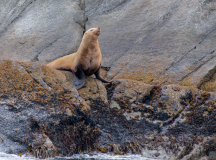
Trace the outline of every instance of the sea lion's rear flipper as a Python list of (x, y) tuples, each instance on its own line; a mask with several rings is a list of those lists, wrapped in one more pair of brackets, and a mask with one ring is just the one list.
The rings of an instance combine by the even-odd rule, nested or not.
[(83, 87), (86, 81), (85, 75), (83, 71), (80, 67), (77, 66), (77, 70), (74, 75), (73, 81), (70, 83), (75, 86), (77, 90)]
[(94, 73), (97, 79), (101, 80), (103, 83), (111, 83), (113, 81), (108, 81), (104, 79), (100, 76), (100, 69), (102, 67), (99, 67), (99, 69)]

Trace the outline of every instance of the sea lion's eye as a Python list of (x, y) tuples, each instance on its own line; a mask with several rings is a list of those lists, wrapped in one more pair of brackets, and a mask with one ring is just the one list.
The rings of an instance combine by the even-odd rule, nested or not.
[(93, 30), (94, 29), (90, 30), (93, 31)]

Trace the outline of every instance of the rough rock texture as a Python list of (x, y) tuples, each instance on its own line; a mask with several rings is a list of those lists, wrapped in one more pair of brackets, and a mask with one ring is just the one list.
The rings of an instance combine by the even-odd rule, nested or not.
[[(103, 102), (107, 104), (108, 102), (107, 96), (107, 92), (106, 89), (101, 81), (97, 79), (91, 77), (96, 77), (92, 75), (93, 76), (87, 76), (86, 78), (86, 82), (84, 86), (80, 89), (79, 88), (79, 92), (86, 101), (88, 105), (91, 102), (87, 100), (89, 99), (95, 99), (100, 98)], [(65, 71), (61, 71), (65, 74), (67, 81), (71, 82), (73, 79), (73, 74), (71, 72)]]
[(99, 98), (97, 100), (93, 100), (94, 104), (91, 104), (93, 118), (99, 128), (101, 135), (97, 140), (95, 144), (101, 152), (105, 153), (109, 152), (113, 152), (116, 154), (123, 154), (127, 153), (140, 154), (150, 158), (165, 159), (205, 159), (213, 157), (215, 158), (216, 148), (216, 143), (215, 139), (216, 131), (215, 129), (216, 125), (216, 94), (192, 88), (184, 87), (177, 85), (154, 86), (141, 83), (136, 81), (123, 80), (119, 80), (111, 84), (107, 85), (109, 104), (108, 106), (102, 103)]
[[(43, 158), (58, 155), (71, 155), (75, 153), (89, 153), (96, 152), (120, 154), (132, 153), (141, 154), (146, 157), (162, 159), (183, 159), (187, 160), (200, 159), (216, 159), (216, 69), (215, 65), (216, 59), (215, 45), (216, 37), (216, 2), (212, 0), (126, 0), (79, 0), (55, 1), (48, 0), (44, 1), (34, 0), (2, 0), (0, 4), (0, 58), (16, 60), (0, 60), (0, 152), (13, 153), (24, 153), (29, 152), (37, 157)], [(100, 46), (103, 56), (103, 77), (114, 79), (113, 83), (104, 86), (101, 82), (88, 76), (84, 87), (78, 91), (69, 83), (73, 78), (71, 72), (63, 72), (48, 68), (44, 65), (39, 63), (26, 63), (17, 61), (36, 61), (45, 63), (76, 51), (80, 43), (83, 32), (92, 27), (100, 27), (102, 31), (99, 40)]]
[(56, 1), (48, 0), (44, 1), (28, 0), (5, 0), (0, 2), (0, 48), (1, 52), (0, 54), (0, 58), (7, 59), (22, 61), (38, 61), (43, 62), (52, 60), (76, 51), (80, 44), (83, 32), (84, 13), (81, 9), (79, 5), (80, 4), (79, 0)]
[(216, 94), (213, 92), (207, 92), (194, 88), (177, 85), (165, 85), (161, 86), (145, 84), (134, 80), (116, 80), (109, 84), (104, 85), (99, 81), (91, 77), (87, 77), (87, 82), (84, 87), (77, 92), (75, 88), (70, 83), (73, 78), (71, 72), (61, 71), (51, 69), (40, 63), (21, 62), (6, 60), (0, 60), (0, 109), (1, 113), (0, 118), (0, 152), (20, 154), (29, 153), (40, 158), (51, 157), (57, 155), (71, 155), (75, 153), (96, 153), (125, 154), (129, 153), (136, 154), (141, 154), (146, 157), (164, 159), (214, 159), (216, 151)]
[(6, 60), (0, 60), (0, 113), (0, 133), (2, 141), (0, 145), (1, 152), (14, 153), (24, 153), (29, 151), (38, 157), (49, 157), (57, 154), (62, 155), (71, 155), (92, 146), (98, 134), (94, 121), (90, 115), (90, 108), (72, 85), (66, 81), (66, 77), (60, 72), (54, 69), (51, 69), (42, 64), (18, 62)]
[(88, 20), (86, 24), (86, 28), (90, 28), (94, 26), (100, 26), (102, 33), (99, 39), (101, 50), (103, 54), (103, 61), (102, 65), (106, 67), (112, 67), (108, 74), (108, 78), (124, 78), (137, 80), (151, 84), (164, 84), (179, 83), (183, 85), (199, 87), (205, 81), (211, 79), (213, 71), (215, 74), (215, 58), (216, 54), (215, 50), (216, 20), (216, 2), (211, 0), (160, 0), (162, 1), (154, 0), (107, 0), (103, 1), (91, 0), (86, 0), (86, 6), (85, 15)]
[(214, 82), (213, 78), (215, 71), (215, 48), (216, 2), (211, 0), (163, 0), (159, 1), (155, 0), (138, 0), (134, 1), (130, 0), (69, 0), (62, 2), (58, 1), (12, 0), (0, 2), (0, 49), (1, 51), (0, 58), (22, 61), (37, 61), (45, 63), (76, 51), (81, 41), (83, 32), (92, 27), (100, 27), (102, 31), (99, 41), (103, 57), (102, 66), (111, 68), (106, 77), (110, 79), (124, 78), (136, 80), (146, 83), (159, 85), (164, 84), (178, 84), (197, 87), (210, 91), (214, 90), (208, 84), (209, 81)]

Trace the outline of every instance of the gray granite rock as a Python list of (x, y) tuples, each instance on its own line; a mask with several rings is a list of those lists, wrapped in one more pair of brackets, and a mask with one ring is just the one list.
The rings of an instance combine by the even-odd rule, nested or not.
[(46, 1), (39, 0), (13, 0), (5, 1), (5, 0), (0, 2), (0, 48), (1, 52), (0, 54), (0, 58), (7, 59), (17, 60), (22, 61), (37, 61), (44, 62), (49, 61), (76, 51), (80, 44), (83, 32), (84, 12), (80, 9), (80, 0), (54, 1), (50, 0)]
[(173, 1), (169, 0), (151, 0), (147, 1), (139, 0), (134, 1), (130, 0), (106, 0), (102, 1), (94, 0), (58, 1), (11, 0), (7, 1), (1, 1), (0, 18), (0, 49), (1, 51), (0, 58), (17, 60), (22, 61), (37, 61), (45, 63), (76, 51), (81, 41), (83, 32), (88, 29), (94, 27), (100, 27), (102, 31), (99, 40), (101, 50), (103, 55), (102, 66), (111, 68), (106, 77), (112, 79), (123, 78), (132, 79), (151, 84), (162, 84), (179, 83), (183, 85), (196, 87), (200, 88), (207, 81), (212, 78), (216, 70), (215, 63), (215, 32), (216, 17), (215, 19), (216, 2), (208, 0), (177, 0)]
[(216, 2), (208, 0), (177, 0), (173, 1), (169, 0), (163, 0), (159, 1), (155, 0), (138, 0), (134, 1), (130, 0), (112, 0), (106, 1), (88, 0), (86, 3), (86, 12), (85, 14), (88, 19), (86, 23), (86, 29), (96, 26), (100, 27), (102, 31), (99, 41), (103, 57), (102, 65), (112, 69), (107, 73), (108, 78), (124, 78), (135, 79), (146, 83), (157, 84), (164, 84), (177, 83), (181, 82), (185, 85), (199, 86), (203, 79), (215, 67), (216, 55), (215, 49), (216, 21)]

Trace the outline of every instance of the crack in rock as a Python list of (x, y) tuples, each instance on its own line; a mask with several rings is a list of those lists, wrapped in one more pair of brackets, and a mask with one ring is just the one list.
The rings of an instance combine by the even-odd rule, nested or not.
[[(210, 36), (212, 32), (216, 31), (216, 28), (214, 29), (207, 34), (200, 42), (187, 52), (176, 61), (171, 63), (171, 65), (165, 69), (165, 70), (161, 72), (160, 76), (164, 75), (164, 73), (165, 75), (167, 71), (176, 64), (178, 63), (185, 58), (188, 54), (194, 50), (201, 44), (206, 40), (204, 39), (206, 39)], [(186, 78), (187, 76), (186, 77), (182, 77), (182, 79), (180, 81)], [(189, 74), (191, 74), (190, 72)]]
[(17, 13), (19, 14), (11, 20), (7, 25), (8, 26), (3, 27), (3, 29), (4, 30), (0, 31), (0, 36), (4, 34), (6, 32), (7, 32), (9, 26), (15, 22), (15, 21), (19, 19), (21, 15), (32, 3), (36, 1), (37, 0), (33, 0), (29, 1), (29, 3), (19, 12), (21, 13)]

